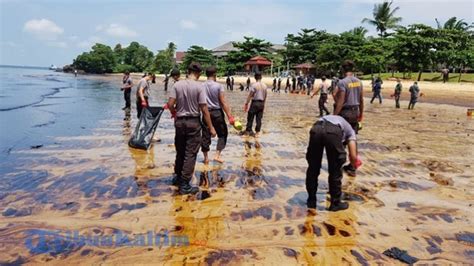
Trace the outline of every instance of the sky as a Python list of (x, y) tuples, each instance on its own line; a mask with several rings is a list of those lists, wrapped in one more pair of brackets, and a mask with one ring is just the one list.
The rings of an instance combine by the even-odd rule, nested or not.
[[(201, 0), (197, 1), (185, 0), (178, 1), (108, 0), (0, 0), (0, 64), (39, 66), (61, 65), (69, 64), (79, 54), (88, 50), (96, 42), (104, 43), (113, 47), (119, 42), (125, 47), (132, 41), (137, 41), (155, 52), (165, 47), (168, 42), (172, 41), (177, 44), (179, 51), (185, 51), (190, 45), (198, 45), (211, 49), (229, 41), (243, 40), (243, 36), (252, 36), (282, 45), (288, 32), (295, 34), (302, 28), (314, 28), (334, 33), (339, 33), (360, 26), (365, 26), (371, 35), (376, 35), (373, 26), (361, 24), (361, 20), (366, 17), (371, 18), (373, 6), (382, 0), (303, 0), (271, 1), (255, 0), (251, 1), (227, 0), (219, 1)], [(470, 23), (474, 21), (474, 0), (394, 0), (393, 6), (401, 7), (396, 16), (402, 17), (402, 25), (421, 23), (436, 26), (435, 17), (442, 22), (453, 16), (464, 19)]]

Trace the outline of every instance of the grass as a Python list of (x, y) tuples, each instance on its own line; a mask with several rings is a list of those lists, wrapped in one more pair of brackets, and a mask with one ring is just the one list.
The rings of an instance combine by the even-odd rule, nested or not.
[[(421, 78), (422, 81), (442, 82), (441, 73), (437, 73), (423, 72)], [(474, 82), (474, 73), (463, 73), (461, 77), (461, 82)], [(459, 77), (459, 73), (449, 73), (449, 82), (454, 82), (454, 83), (458, 82)], [(413, 72), (409, 77), (410, 73), (406, 73), (404, 80), (416, 80), (418, 77), (418, 73)], [(381, 73), (380, 76), (383, 80), (387, 80), (392, 78), (392, 73)], [(403, 73), (394, 73), (393, 78), (398, 78), (403, 79)], [(370, 74), (366, 75), (362, 75), (361, 78), (363, 79), (370, 80), (371, 76)], [(379, 76), (379, 74), (374, 74), (375, 77)]]

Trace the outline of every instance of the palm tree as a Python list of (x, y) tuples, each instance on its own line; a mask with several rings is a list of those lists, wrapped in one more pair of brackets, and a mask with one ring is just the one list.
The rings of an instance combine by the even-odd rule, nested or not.
[(365, 37), (366, 33), (367, 35), (368, 30), (365, 28), (361, 26), (357, 27), (356, 27), (351, 30), (347, 31), (350, 33), (354, 35), (361, 36), (361, 37)]
[(392, 9), (391, 4), (392, 6), (393, 1), (389, 2), (385, 0), (383, 3), (374, 5), (373, 14), (373, 19), (365, 18), (362, 21), (362, 23), (367, 23), (371, 25), (375, 26), (381, 37), (385, 37), (388, 35), (387, 32), (388, 29), (393, 29), (398, 27), (398, 23), (403, 19), (400, 17), (395, 17), (395, 12), (399, 10), (399, 6)]
[(474, 25), (470, 25), (462, 19), (458, 20), (457, 19), (456, 17), (451, 17), (451, 18), (447, 20), (444, 24), (441, 24), (436, 18), (435, 20), (437, 24), (437, 28), (440, 29), (458, 30), (461, 31), (467, 31), (472, 28), (474, 27)]

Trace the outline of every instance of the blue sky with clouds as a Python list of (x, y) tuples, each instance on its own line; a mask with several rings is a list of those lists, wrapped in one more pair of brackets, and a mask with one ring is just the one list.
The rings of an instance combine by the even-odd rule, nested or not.
[[(72, 62), (76, 55), (87, 50), (96, 42), (104, 43), (112, 46), (119, 42), (125, 46), (133, 40), (139, 41), (155, 52), (173, 40), (178, 46), (178, 50), (185, 50), (191, 45), (196, 44), (210, 49), (231, 40), (238, 40), (245, 36), (251, 36), (263, 38), (274, 43), (283, 43), (287, 33), (295, 33), (302, 28), (311, 28), (324, 29), (329, 32), (338, 33), (361, 25), (361, 20), (365, 17), (371, 17), (373, 5), (382, 1), (374, 0), (270, 1), (243, 1), (235, 0), (215, 1), (205, 0), (163, 1), (87, 0), (0, 0), (0, 64), (49, 66), (50, 64), (63, 65)], [(398, 15), (403, 17), (403, 25), (419, 22), (435, 26), (434, 17), (444, 21), (449, 17), (456, 16), (470, 22), (474, 21), (474, 0), (394, 0), (394, 5), (400, 7)], [(366, 24), (372, 34), (376, 31)]]

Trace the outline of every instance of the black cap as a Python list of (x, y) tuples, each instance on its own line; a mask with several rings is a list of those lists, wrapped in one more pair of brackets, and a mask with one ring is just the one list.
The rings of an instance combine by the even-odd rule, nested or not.
[(206, 76), (209, 77), (215, 75), (215, 74), (217, 71), (217, 70), (215, 66), (211, 66), (207, 68), (206, 71)]
[(172, 70), (170, 74), (172, 76), (176, 76), (180, 75), (180, 73), (179, 69), (176, 68), (172, 69)]
[(203, 70), (202, 69), (200, 64), (196, 62), (192, 62), (188, 67), (188, 71), (193, 72), (195, 72), (199, 73)]

